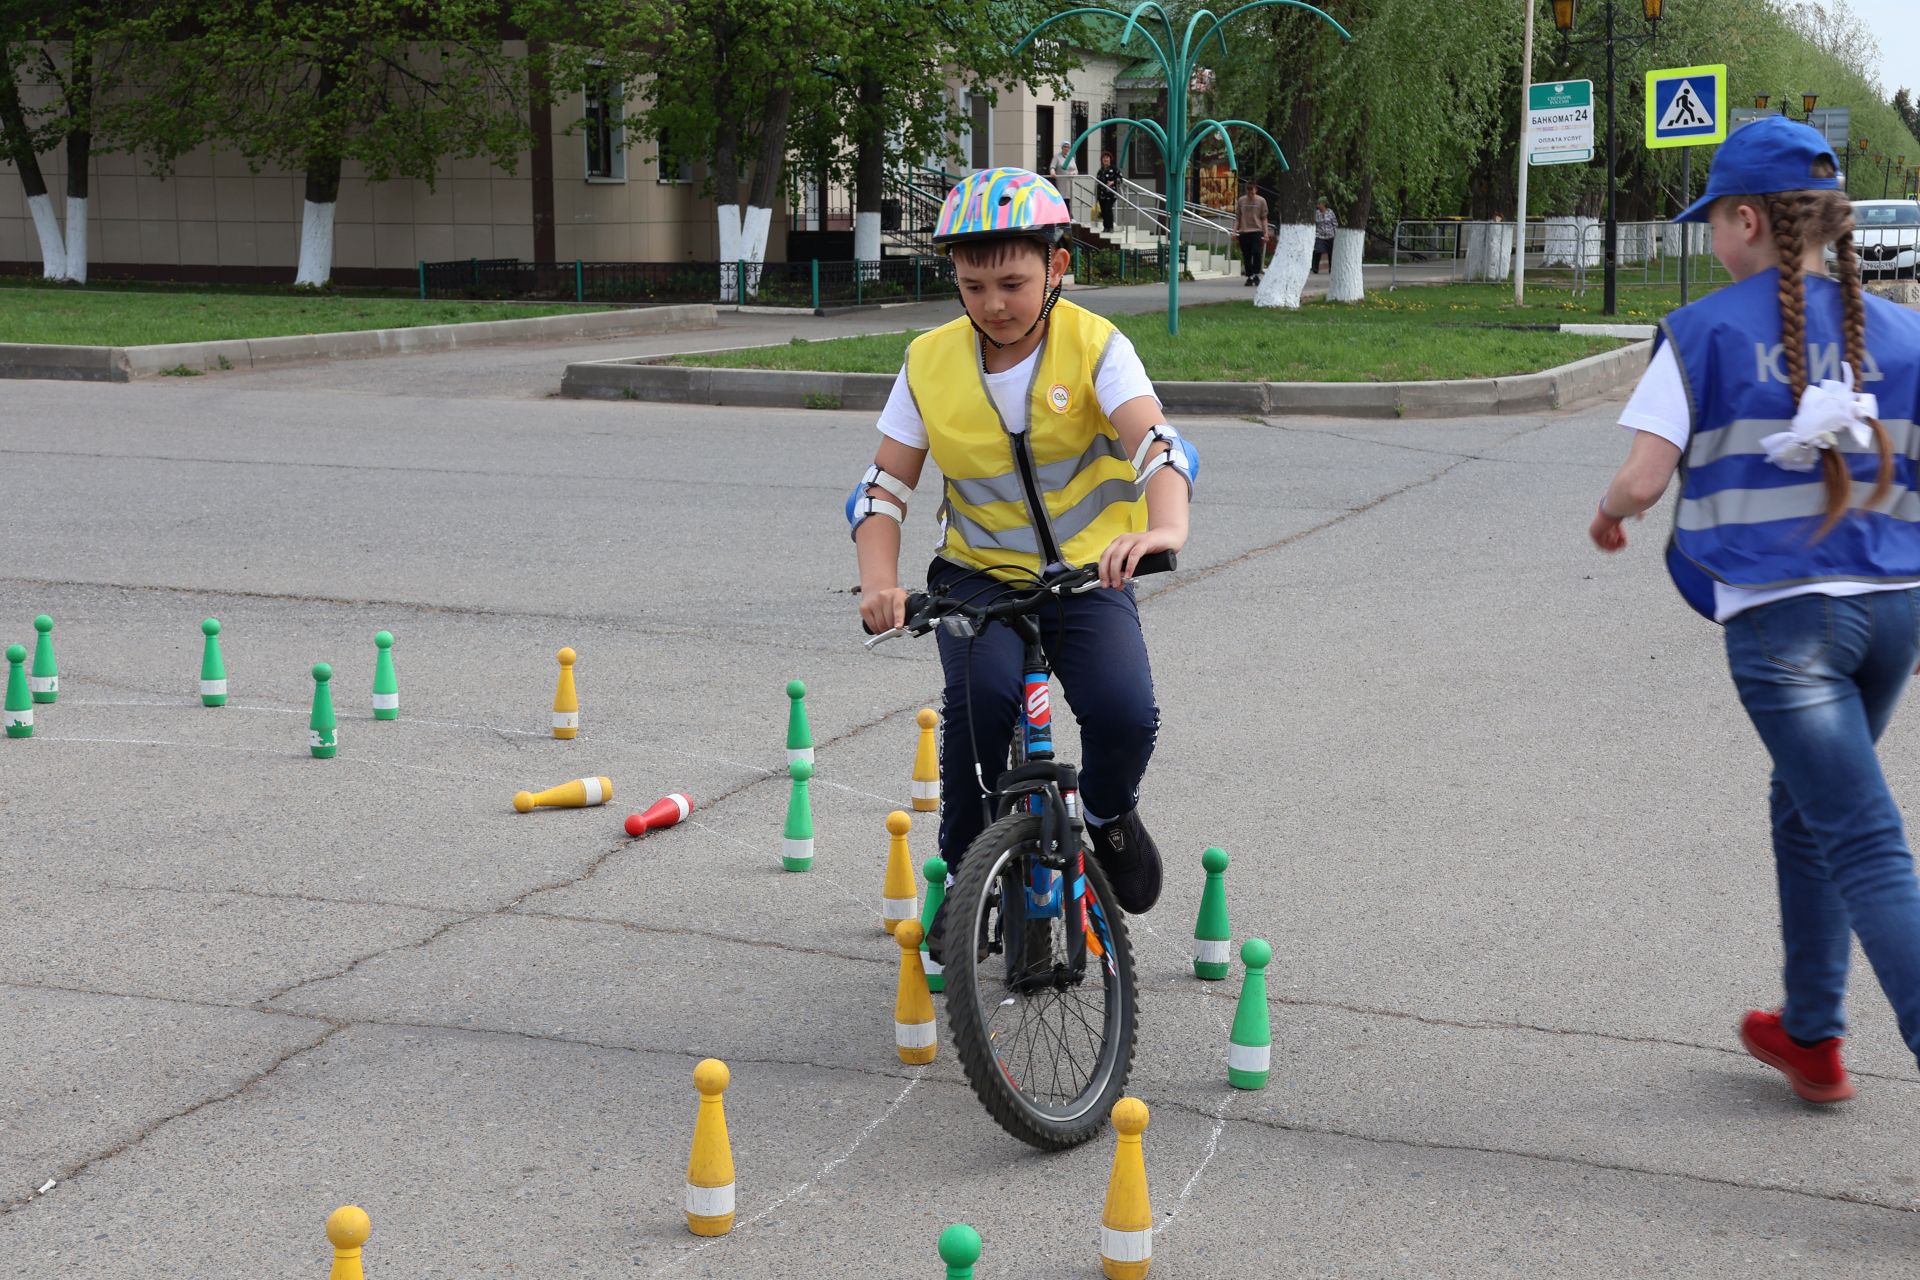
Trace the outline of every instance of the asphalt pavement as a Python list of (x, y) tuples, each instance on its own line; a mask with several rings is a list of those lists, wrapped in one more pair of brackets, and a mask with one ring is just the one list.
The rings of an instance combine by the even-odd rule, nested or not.
[[(566, 348), (453, 353), (122, 385), (9, 383), (0, 418), (0, 641), (29, 641), (35, 613), (55, 616), (62, 691), (29, 740), (0, 743), (0, 1273), (75, 1280), (323, 1274), (326, 1213), (351, 1201), (369, 1210), (368, 1277), (935, 1276), (940, 1229), (965, 1220), (985, 1238), (980, 1278), (1095, 1275), (1110, 1139), (1048, 1157), (1000, 1133), (970, 1093), (948, 1044), (930, 1067), (902, 1067), (891, 1044), (896, 948), (878, 925), (888, 811), (906, 807), (918, 709), (939, 697), (931, 642), (861, 651), (842, 499), (873, 449), (871, 416), (554, 399)], [(1593, 501), (1625, 447), (1608, 405), (1499, 421), (1183, 420), (1204, 455), (1191, 542), (1174, 577), (1141, 584), (1164, 723), (1142, 809), (1170, 862), (1165, 899), (1134, 926), (1142, 1009), (1132, 1088), (1153, 1110), (1145, 1140), (1159, 1277), (1911, 1276), (1920, 1259), (1920, 1078), (1864, 965), (1852, 1004), (1857, 1100), (1816, 1111), (1738, 1049), (1734, 1019), (1779, 997), (1763, 756), (1726, 679), (1718, 632), (1679, 603), (1658, 564), (1665, 511), (1631, 527), (1628, 552), (1605, 559), (1583, 539)], [(1233, 933), (1271, 941), (1272, 1079), (1261, 1093), (1227, 1088), (1227, 1036), (1239, 979), (1202, 984), (1189, 971), (1203, 848), (1224, 846)], [(699, 1058), (725, 1058), (740, 1221), (716, 1242), (688, 1235), (680, 1210)], [(804, 678), (818, 756), (815, 870), (780, 871), (786, 680)], [(591, 773), (613, 777), (612, 805), (516, 815), (511, 794)], [(577, 649), (582, 734), (562, 743), (546, 732), (559, 646)], [(307, 755), (313, 662), (334, 665), (340, 756)], [(220, 617), (232, 702), (210, 711), (195, 699), (203, 617)], [(691, 823), (629, 842), (619, 818), (676, 789), (698, 802)], [(394, 632), (401, 718), (370, 719), (374, 631)], [(1912, 717), (1895, 722), (1882, 752), (1896, 795), (1920, 797)], [(933, 543), (932, 500), (909, 516), (909, 575)], [(799, 322), (733, 317), (723, 332), (743, 341)], [(925, 820), (910, 835), (916, 864), (934, 849)], [(640, 354), (650, 343), (594, 343), (596, 355)], [(807, 321), (848, 331), (892, 316)]]

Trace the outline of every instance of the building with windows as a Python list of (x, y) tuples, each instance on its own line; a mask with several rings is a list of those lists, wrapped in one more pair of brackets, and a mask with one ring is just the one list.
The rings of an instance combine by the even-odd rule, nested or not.
[[(618, 88), (601, 96), (588, 91), (530, 118), (534, 142), (509, 172), (482, 160), (449, 160), (436, 181), (369, 182), (350, 161), (343, 174), (334, 225), (333, 279), (342, 284), (411, 285), (422, 261), (513, 258), (543, 262), (712, 262), (720, 244), (713, 200), (702, 192), (704, 166), (671, 156), (671, 145), (628, 138)], [(94, 154), (86, 219), (93, 277), (289, 283), (299, 257), (304, 176), (284, 170), (251, 171), (239, 154), (208, 147), (184, 157), (167, 177), (154, 175), (137, 155)], [(1101, 116), (1149, 113), (1163, 88), (1125, 55), (1094, 49), (1071, 77), (1066, 97), (1036, 96), (1019, 86), (1001, 91), (993, 103), (955, 87), (968, 126), (956, 141), (970, 168), (1007, 164), (1048, 169), (1057, 148)], [(852, 225), (851, 195), (790, 172), (783, 207), (775, 209), (766, 252), (770, 261), (786, 259), (788, 230), (817, 231)], [(0, 162), (0, 272), (38, 273), (41, 259), (31, 213), (13, 166)], [(1116, 129), (1075, 155), (1075, 176), (1065, 183), (1079, 218), (1092, 207), (1092, 178), (1102, 147), (1118, 150)], [(64, 218), (65, 154), (59, 149), (39, 157), (55, 211)], [(1128, 167), (1129, 177), (1158, 189), (1158, 156), (1142, 146)]]

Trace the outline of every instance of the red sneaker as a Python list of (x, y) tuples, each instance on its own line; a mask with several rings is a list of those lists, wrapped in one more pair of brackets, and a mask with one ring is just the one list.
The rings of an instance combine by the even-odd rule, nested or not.
[(1842, 1037), (1831, 1037), (1804, 1048), (1795, 1043), (1782, 1026), (1780, 1012), (1752, 1010), (1746, 1014), (1739, 1028), (1741, 1042), (1753, 1057), (1785, 1074), (1795, 1093), (1808, 1102), (1824, 1104), (1846, 1100), (1854, 1097), (1854, 1090), (1841, 1059)]

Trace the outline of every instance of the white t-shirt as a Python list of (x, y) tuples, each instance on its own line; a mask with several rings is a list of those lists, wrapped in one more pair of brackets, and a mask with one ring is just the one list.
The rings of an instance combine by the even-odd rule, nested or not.
[[(1624, 429), (1648, 432), (1671, 442), (1684, 453), (1691, 436), (1691, 413), (1684, 382), (1671, 344), (1663, 342), (1619, 417), (1619, 423)], [(1920, 587), (1920, 581), (1889, 583), (1833, 582), (1807, 583), (1784, 588), (1757, 590), (1736, 587), (1714, 582), (1714, 619), (1721, 622), (1760, 605), (1809, 593), (1840, 597)]]
[[(1103, 413), (1109, 416), (1128, 400), (1157, 394), (1132, 344), (1122, 333), (1114, 332), (1096, 372), (1095, 393)], [(984, 374), (986, 386), (1008, 429), (1019, 434), (1027, 429), (1032, 382), (1041, 348), (1007, 371)], [(903, 364), (876, 425), (887, 436), (913, 448), (924, 449), (930, 445), (927, 430), (910, 391)]]

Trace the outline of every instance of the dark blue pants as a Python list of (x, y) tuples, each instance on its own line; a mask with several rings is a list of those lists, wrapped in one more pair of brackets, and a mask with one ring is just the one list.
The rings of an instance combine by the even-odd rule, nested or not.
[[(1134, 591), (1103, 588), (1064, 598), (1040, 614), (1043, 649), (1081, 729), (1081, 796), (1085, 811), (1109, 820), (1132, 809), (1155, 744), (1159, 717)], [(941, 750), (942, 804), (940, 851), (951, 871), (989, 820), (979, 780), (990, 786), (1008, 765), (1010, 744), (1022, 723), (1024, 643), (1011, 628), (998, 623), (971, 639), (936, 632), (945, 678)], [(1005, 595), (1006, 586), (937, 558), (928, 571), (928, 586), (985, 604)]]

